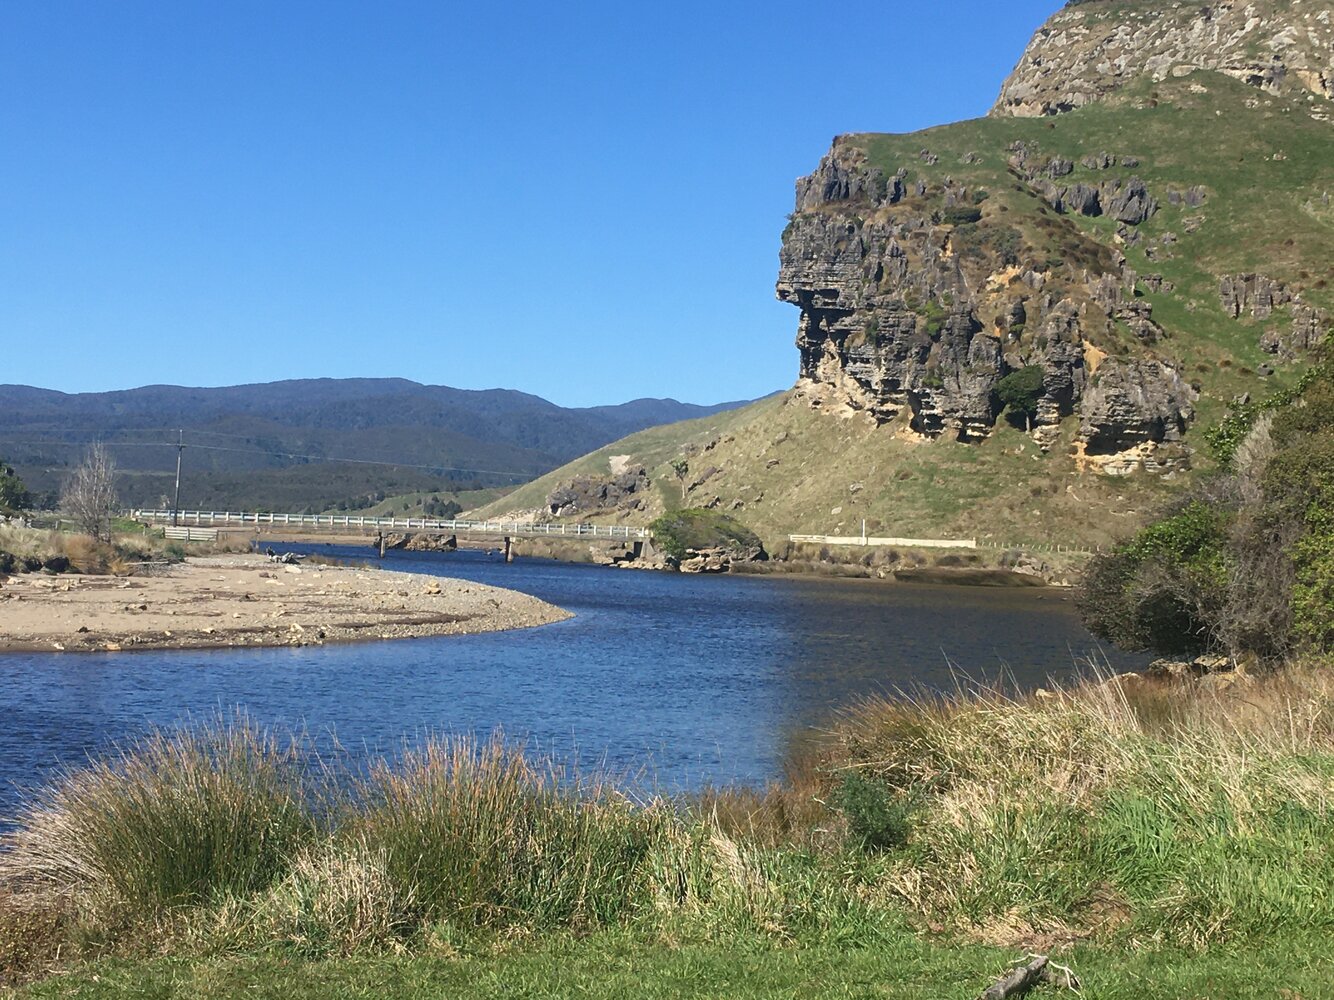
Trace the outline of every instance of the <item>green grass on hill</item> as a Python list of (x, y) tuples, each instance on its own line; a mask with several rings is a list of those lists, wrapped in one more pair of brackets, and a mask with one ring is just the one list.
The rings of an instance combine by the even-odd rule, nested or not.
[(425, 506), (432, 501), (446, 503), (453, 501), (461, 505), (465, 513), (495, 501), (511, 492), (512, 487), (497, 487), (486, 489), (458, 490), (421, 490), (388, 496), (374, 504), (354, 509), (350, 507), (345, 510), (333, 508), (324, 513), (346, 513), (354, 515), (377, 516), (415, 517), (430, 516), (425, 513)]
[(864, 518), (868, 534), (920, 538), (973, 538), (992, 546), (1052, 543), (1090, 547), (1111, 542), (1132, 530), (1175, 486), (1150, 476), (1128, 481), (1081, 473), (1070, 451), (1074, 425), (1067, 425), (1063, 442), (1044, 455), (1024, 433), (1002, 422), (987, 441), (972, 446), (944, 439), (929, 441), (908, 432), (903, 420), (878, 427), (866, 416), (836, 416), (812, 409), (806, 401), (789, 393), (725, 415), (639, 432), (538, 479), (480, 510), (488, 515), (539, 508), (549, 491), (576, 475), (610, 475), (610, 458), (623, 455), (646, 467), (655, 486), (653, 505), (626, 518), (643, 523), (682, 505), (679, 486), (668, 463), (687, 454), (693, 479), (718, 469), (687, 495), (686, 506), (716, 506), (759, 534), (771, 552), (779, 549), (789, 533), (860, 534)]

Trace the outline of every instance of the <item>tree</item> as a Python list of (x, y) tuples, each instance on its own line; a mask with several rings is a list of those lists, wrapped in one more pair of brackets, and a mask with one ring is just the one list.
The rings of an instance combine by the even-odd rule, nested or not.
[(1097, 555), (1086, 570), (1076, 602), (1086, 626), (1094, 634), (1129, 650), (1192, 655), (1212, 649), (1218, 641), (1217, 628), (1226, 594), (1232, 560), (1227, 546), (1233, 513), (1221, 505), (1194, 498), (1147, 527), (1112, 552)]
[(11, 467), (0, 461), (0, 513), (4, 513), (30, 509), (34, 500), (22, 480)]
[(1225, 419), (1210, 439), (1225, 466), (1223, 474), (1197, 482), (1188, 496), (1114, 551), (1096, 556), (1087, 568), (1078, 604), (1089, 630), (1121, 646), (1170, 653), (1220, 652), (1276, 663), (1295, 655), (1334, 653), (1334, 364), (1325, 361), (1311, 369), (1297, 386)]
[(61, 508), (88, 534), (98, 541), (109, 541), (111, 537), (111, 518), (117, 502), (114, 484), (115, 464), (103, 445), (99, 443), (90, 448), (83, 462), (65, 482), (61, 497)]
[(687, 497), (688, 491), (687, 478), (689, 471), (689, 466), (686, 458), (680, 458), (670, 462), (670, 466), (674, 474), (680, 483), (682, 494), (682, 502), (684, 503)]
[(1044, 387), (1044, 378), (1043, 369), (1036, 365), (1030, 365), (1012, 372), (998, 381), (995, 388), (995, 393), (1002, 405), (1008, 409), (1012, 417), (1023, 415), (1025, 431), (1031, 431), (1033, 418), (1037, 415), (1038, 402), (1042, 398)]

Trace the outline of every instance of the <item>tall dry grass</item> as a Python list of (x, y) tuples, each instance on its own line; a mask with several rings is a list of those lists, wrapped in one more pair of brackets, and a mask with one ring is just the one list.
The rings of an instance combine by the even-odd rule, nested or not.
[(181, 545), (156, 536), (137, 534), (117, 534), (111, 542), (97, 540), (83, 534), (24, 527), (9, 523), (0, 523), (0, 566), (11, 563), (13, 571), (35, 571), (45, 565), (84, 574), (133, 575), (149, 563), (177, 562), (184, 558), (185, 550)]
[(910, 842), (875, 893), (931, 920), (957, 926), (1070, 927), (1098, 923), (1111, 912), (1156, 934), (1191, 943), (1312, 925), (1334, 929), (1334, 853), (1326, 848), (1334, 839), (1334, 680), (1324, 669), (1293, 669), (1266, 679), (1241, 681), (1225, 690), (1198, 684), (1133, 685), (1113, 679), (1018, 699), (988, 691), (908, 702), (872, 701), (853, 711), (840, 731), (840, 765), (880, 780), (889, 793), (906, 789), (920, 794)]

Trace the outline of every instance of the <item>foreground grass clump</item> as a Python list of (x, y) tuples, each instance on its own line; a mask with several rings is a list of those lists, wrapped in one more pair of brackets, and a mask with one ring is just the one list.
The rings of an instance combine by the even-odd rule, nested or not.
[(601, 775), (581, 776), (504, 741), (442, 740), (357, 770), (317, 762), (305, 741), (278, 740), (243, 722), (147, 739), (105, 762), (65, 774), (24, 810), (0, 857), (0, 968), (12, 978), (97, 955), (283, 955), (319, 960), (372, 955), (449, 956), (547, 947), (588, 935), (624, 935), (630, 949), (726, 944), (735, 949), (928, 948), (923, 933), (1027, 952), (1085, 939), (1112, 950), (1137, 942), (1170, 949), (1259, 948), (1267, 941), (1334, 932), (1334, 810), (1334, 678), (1324, 671), (1296, 670), (1262, 679), (1230, 678), (1232, 685), (1117, 679), (1011, 699), (994, 692), (863, 704), (843, 717), (827, 740), (796, 761), (787, 780), (763, 790), (713, 789), (688, 798), (632, 797)]
[(466, 740), (432, 743), (393, 765), (380, 762), (358, 789), (359, 808), (345, 818), (339, 837), (383, 860), (386, 875), (409, 903), (413, 915), (428, 921), (462, 921), (484, 927), (513, 923), (518, 915), (533, 928), (600, 926), (614, 922), (633, 902), (649, 851), (664, 837), (669, 819), (660, 805), (639, 808), (600, 778), (582, 779), (547, 761), (535, 761), (497, 738), (481, 746)]
[(206, 905), (266, 888), (283, 873), (290, 859), (315, 833), (316, 823), (304, 796), (300, 747), (280, 741), (244, 721), (173, 735), (154, 735), (86, 769), (68, 771), (27, 807), (0, 858), (0, 878), (19, 901), (50, 910), (68, 910), (107, 933), (126, 926), (152, 926), (175, 908)]
[(1334, 855), (1326, 849), (1334, 835), (1334, 679), (1323, 671), (1294, 671), (1254, 682), (1242, 677), (1227, 691), (1190, 683), (1163, 687), (1119, 679), (1016, 700), (988, 692), (914, 702), (871, 702), (852, 713), (841, 733), (838, 753), (847, 768), (881, 782), (889, 797), (916, 801), (906, 845), (876, 892), (935, 922), (1001, 938), (1021, 938), (1027, 934), (1122, 925), (1185, 945), (1200, 946), (1221, 940), (1305, 929), (1334, 929)]

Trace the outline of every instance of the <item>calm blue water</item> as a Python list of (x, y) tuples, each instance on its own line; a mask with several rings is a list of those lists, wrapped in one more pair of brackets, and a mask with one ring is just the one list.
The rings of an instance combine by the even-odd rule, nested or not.
[[(779, 775), (788, 739), (828, 719), (831, 709), (865, 695), (915, 685), (953, 687), (953, 670), (991, 679), (1007, 669), (1021, 686), (1071, 674), (1078, 660), (1102, 653), (1080, 625), (1066, 596), (1056, 591), (956, 588), (778, 577), (692, 576), (620, 570), (525, 559), (508, 566), (483, 553), (428, 554), (390, 552), (386, 568), (461, 577), (522, 590), (575, 612), (568, 622), (518, 632), (293, 649), (63, 654), (0, 654), (0, 818), (13, 804), (18, 786), (31, 786), (59, 763), (77, 763), (101, 748), (157, 725), (171, 726), (243, 707), (252, 718), (336, 738), (355, 752), (396, 749), (428, 732), (490, 732), (497, 727), (554, 751), (628, 770), (648, 770), (666, 787), (687, 787), (706, 782), (760, 782)], [(367, 549), (291, 546), (364, 559)], [(1113, 666), (1132, 667), (1142, 659), (1110, 654)]]

